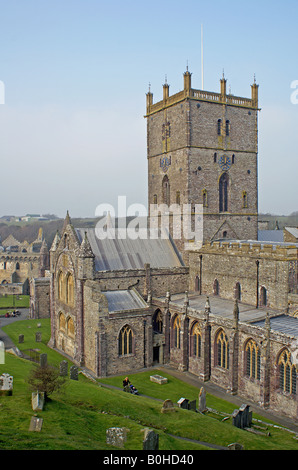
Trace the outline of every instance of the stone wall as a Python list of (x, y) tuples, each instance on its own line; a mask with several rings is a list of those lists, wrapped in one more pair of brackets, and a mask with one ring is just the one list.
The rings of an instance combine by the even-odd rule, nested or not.
[(31, 319), (46, 318), (50, 318), (50, 278), (33, 278), (30, 282), (30, 312), (29, 314)]
[(201, 285), (202, 293), (208, 295), (214, 295), (214, 284), (217, 279), (219, 287), (219, 296), (228, 299), (235, 299), (237, 282), (241, 287), (241, 301), (251, 305), (257, 305), (257, 291), (258, 293), (258, 305), (262, 305), (261, 289), (265, 287), (267, 294), (267, 307), (284, 310), (288, 309), (288, 291), (289, 261), (297, 256), (297, 249), (276, 247), (276, 249), (271, 245), (267, 245), (243, 243), (221, 243), (215, 242), (211, 245), (206, 245), (200, 250), (190, 252), (190, 272), (189, 291), (195, 290), (196, 276), (201, 277)]

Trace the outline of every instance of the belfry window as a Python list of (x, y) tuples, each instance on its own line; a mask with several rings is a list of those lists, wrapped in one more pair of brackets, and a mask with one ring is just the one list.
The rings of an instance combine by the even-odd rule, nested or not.
[(230, 134), (230, 122), (228, 119), (226, 122), (226, 136), (229, 136)]
[(219, 135), (221, 135), (222, 123), (221, 119), (219, 119), (217, 123), (217, 135), (221, 136)]
[(162, 191), (163, 203), (168, 205), (169, 207), (170, 205), (170, 185), (168, 176), (166, 176), (163, 178), (162, 185)]
[(229, 177), (227, 173), (226, 172), (222, 174), (222, 175), (219, 182), (219, 212), (227, 212), (228, 210), (228, 195), (229, 181)]

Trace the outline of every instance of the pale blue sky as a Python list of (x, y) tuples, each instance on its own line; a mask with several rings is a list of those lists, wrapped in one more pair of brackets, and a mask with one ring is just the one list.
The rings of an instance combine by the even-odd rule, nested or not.
[(122, 1), (84, 0), (0, 0), (0, 79), (5, 83), (5, 104), (0, 106), (0, 153), (2, 172), (2, 198), (0, 214), (51, 213), (64, 216), (68, 208), (72, 216), (94, 216), (96, 206), (103, 203), (116, 204), (118, 195), (127, 195), (129, 204), (136, 203), (147, 205), (147, 171), (146, 148), (145, 97), (150, 82), (155, 102), (160, 99), (166, 74), (171, 94), (181, 90), (187, 61), (192, 75), (193, 88), (201, 88), (201, 23), (204, 28), (204, 88), (210, 91), (219, 91), (219, 81), (223, 70), (234, 95), (250, 97), (254, 73), (260, 88), (259, 177), (259, 210), (287, 214), (298, 209), (296, 191), (298, 168), (297, 148), (298, 106), (291, 103), (291, 82), (298, 79), (298, 55), (297, 0), (273, 1), (264, 0), (243, 2), (235, 1), (163, 0), (146, 2), (133, 0)]

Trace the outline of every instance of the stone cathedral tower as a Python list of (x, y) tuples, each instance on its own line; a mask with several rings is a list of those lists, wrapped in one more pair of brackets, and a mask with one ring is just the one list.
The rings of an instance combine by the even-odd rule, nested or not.
[[(227, 82), (224, 76), (220, 81), (220, 93), (196, 90), (191, 87), (191, 73), (187, 70), (184, 74), (184, 89), (170, 97), (168, 83), (163, 86), (163, 100), (153, 104), (153, 94), (149, 91), (147, 95), (147, 108), (146, 112), (147, 126), (148, 190), (148, 208), (152, 204), (190, 204), (193, 208), (197, 203), (204, 206), (203, 243), (218, 239), (257, 239), (258, 207), (258, 86), (255, 82), (251, 87), (251, 98), (237, 97), (226, 92)], [(184, 243), (176, 242), (182, 252)]]

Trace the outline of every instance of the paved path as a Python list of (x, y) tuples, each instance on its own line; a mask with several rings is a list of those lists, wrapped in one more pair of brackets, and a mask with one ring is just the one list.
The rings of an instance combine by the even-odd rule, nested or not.
[(29, 313), (29, 309), (18, 309), (21, 313), (21, 315), (14, 317), (5, 318), (1, 317), (0, 322), (0, 341), (4, 341), (5, 349), (10, 349), (16, 346), (12, 341), (8, 335), (2, 330), (2, 327), (15, 322), (28, 319)]

